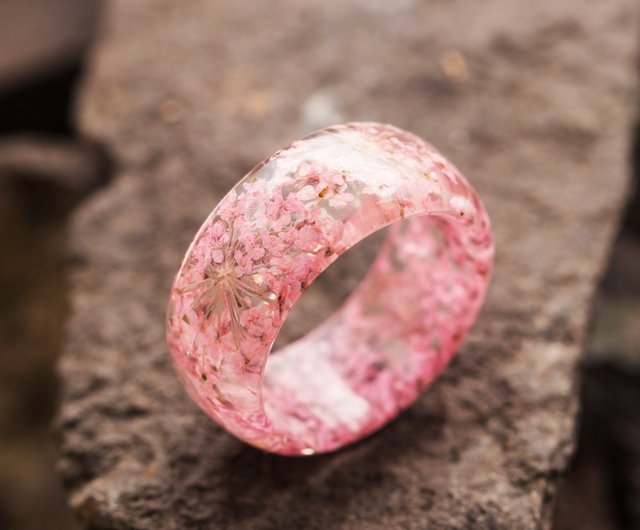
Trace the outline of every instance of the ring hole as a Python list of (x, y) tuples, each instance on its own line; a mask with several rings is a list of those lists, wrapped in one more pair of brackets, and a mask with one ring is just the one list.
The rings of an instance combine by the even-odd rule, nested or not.
[(376, 232), (355, 245), (342, 255), (321, 274), (302, 295), (288, 316), (272, 348), (272, 352), (276, 352), (281, 348), (305, 335), (335, 312), (355, 289), (364, 277), (375, 258), (388, 232), (388, 227)]

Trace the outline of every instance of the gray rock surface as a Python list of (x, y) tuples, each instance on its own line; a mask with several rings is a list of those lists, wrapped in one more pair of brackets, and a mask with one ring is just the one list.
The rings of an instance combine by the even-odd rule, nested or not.
[[(60, 372), (65, 386), (57, 422), (60, 450), (59, 468), (70, 491), (72, 508), (93, 528), (374, 529), (547, 529), (556, 484), (571, 452), (577, 400), (575, 371), (593, 297), (627, 190), (628, 135), (634, 114), (636, 7), (634, 0), (517, 3), (510, 0), (351, 1), (330, 3), (317, 0), (238, 1), (116, 0), (110, 4), (103, 38), (97, 47), (78, 111), (78, 122), (84, 136), (100, 141), (112, 154), (118, 170), (113, 183), (84, 204), (71, 223), (71, 316)], [(460, 355), (418, 403), (376, 435), (337, 454), (292, 460), (263, 453), (240, 443), (217, 427), (188, 400), (172, 371), (164, 341), (164, 310), (169, 284), (192, 235), (223, 193), (254, 163), (293, 138), (335, 119), (387, 121), (422, 135), (446, 153), (474, 183), (492, 215), (497, 241), (497, 264), (486, 307)], [(290, 337), (308, 328), (353, 286), (367, 261), (366, 252), (346, 257), (317, 282), (285, 332)]]

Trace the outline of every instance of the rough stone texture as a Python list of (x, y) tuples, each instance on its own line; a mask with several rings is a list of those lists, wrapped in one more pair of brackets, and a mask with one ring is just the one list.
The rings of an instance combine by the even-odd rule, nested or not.
[[(78, 112), (83, 134), (100, 140), (111, 151), (119, 169), (114, 183), (83, 206), (72, 222), (72, 314), (61, 372), (65, 387), (58, 423), (61, 454), (59, 467), (70, 490), (73, 509), (93, 528), (376, 529), (456, 528), (528, 529), (548, 527), (555, 484), (571, 452), (576, 401), (574, 373), (594, 291), (616, 224), (626, 189), (628, 137), (633, 105), (636, 6), (634, 0), (539, 2), (525, 6), (508, 0), (405, 1), (294, 2), (121, 0), (113, 3)], [(188, 400), (172, 372), (164, 340), (164, 309), (171, 278), (194, 231), (226, 190), (260, 158), (308, 130), (338, 120), (385, 120), (424, 136), (450, 156), (477, 187), (492, 216), (497, 240), (496, 270), (485, 309), (459, 357), (413, 408), (372, 438), (334, 455), (295, 460), (260, 453), (222, 432)], [(363, 254), (328, 272), (290, 328), (297, 334), (345, 294), (363, 268)]]

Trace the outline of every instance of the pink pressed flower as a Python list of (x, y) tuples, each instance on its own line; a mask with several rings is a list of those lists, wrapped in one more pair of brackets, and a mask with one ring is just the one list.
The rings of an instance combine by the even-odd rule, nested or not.
[(329, 205), (334, 208), (342, 208), (348, 205), (354, 201), (356, 197), (352, 194), (347, 192), (338, 192), (332, 194), (329, 199)]
[(302, 201), (306, 201), (314, 199), (317, 199), (318, 193), (315, 188), (315, 186), (307, 185), (298, 191), (296, 195), (298, 199)]
[(265, 250), (255, 234), (249, 233), (244, 236), (242, 243), (246, 253), (247, 259), (254, 261), (258, 261), (263, 258), (265, 254)]
[(413, 200), (407, 196), (406, 195), (402, 195), (397, 198), (397, 202), (400, 207), (402, 211), (403, 216), (405, 212), (411, 210), (414, 206)]
[(219, 218), (226, 219), (231, 219), (235, 216), (238, 209), (238, 194), (235, 189), (232, 189), (223, 199), (220, 203), (217, 208), (217, 213)]
[(291, 223), (291, 214), (289, 211), (283, 210), (281, 214), (275, 218), (270, 224), (273, 231), (278, 232), (280, 231)]
[(280, 190), (274, 191), (272, 195), (266, 203), (266, 214), (270, 220), (279, 216), (286, 208), (286, 204), (284, 198), (283, 200), (282, 191)]
[(218, 219), (207, 232), (203, 233), (202, 237), (207, 239), (209, 252), (210, 252), (210, 258), (217, 263), (221, 263), (223, 259), (223, 254), (222, 249), (227, 239), (228, 239), (226, 223)]
[(468, 218), (472, 215), (474, 208), (470, 201), (465, 197), (457, 195), (452, 197), (449, 201), (450, 206), (458, 216), (462, 217), (466, 216)]
[(254, 262), (257, 261), (261, 260), (265, 255), (265, 250), (262, 246), (258, 246), (248, 251), (249, 256)]
[(286, 250), (286, 242), (284, 238), (284, 231), (277, 234), (273, 233), (266, 229), (262, 229), (260, 236), (262, 247), (264, 248), (266, 257), (264, 258), (266, 262), (275, 256), (280, 256), (284, 254)]
[(319, 231), (317, 227), (307, 224), (298, 230), (295, 239), (295, 247), (308, 252), (316, 251), (318, 246), (321, 246), (325, 240), (324, 235)]
[(346, 175), (343, 171), (328, 170), (324, 173), (324, 177), (322, 180), (326, 185), (334, 189), (338, 188), (343, 189), (346, 185)]
[[(298, 254), (294, 257), (287, 256), (274, 259), (272, 262), (272, 266), (277, 267), (282, 272), (281, 283), (285, 284), (289, 283), (297, 289), (299, 288), (300, 284), (308, 279), (311, 268), (310, 261), (308, 255), (303, 253), (304, 254)], [(271, 286), (271, 288), (275, 293), (279, 292), (275, 286)]]
[(264, 335), (264, 327), (271, 327), (271, 321), (265, 313), (264, 307), (252, 307), (243, 312), (240, 318), (240, 324), (251, 334), (257, 337)]
[(213, 241), (217, 242), (222, 241), (226, 233), (226, 225), (222, 220), (217, 220), (211, 227), (209, 234)]
[(308, 213), (308, 207), (302, 203), (295, 193), (290, 193), (286, 195), (285, 203), (286, 211), (290, 212), (299, 216), (306, 216)]
[(327, 250), (331, 253), (339, 253), (342, 251), (342, 247), (341, 240), (343, 239), (344, 229), (344, 224), (341, 222), (335, 222), (330, 225), (327, 238), (328, 244)]
[(300, 166), (298, 172), (301, 179), (305, 184), (296, 194), (297, 198), (301, 200), (311, 201), (315, 199), (316, 201), (327, 200), (330, 207), (338, 209), (346, 206), (356, 199), (353, 194), (348, 192), (347, 177), (345, 171), (339, 171), (324, 167), (317, 163), (312, 165), (307, 163)]
[(264, 196), (264, 182), (260, 179), (254, 174), (254, 181), (250, 178), (243, 182), (242, 187), (246, 194), (252, 196)]
[(322, 172), (322, 169), (317, 161), (311, 160), (306, 160), (301, 163), (297, 168), (296, 175), (301, 181), (309, 184), (314, 185), (320, 180), (320, 176)]
[(236, 265), (236, 273), (239, 277), (243, 276), (252, 272), (253, 266), (253, 261), (248, 254), (243, 252), (239, 250), (236, 250), (233, 255)]

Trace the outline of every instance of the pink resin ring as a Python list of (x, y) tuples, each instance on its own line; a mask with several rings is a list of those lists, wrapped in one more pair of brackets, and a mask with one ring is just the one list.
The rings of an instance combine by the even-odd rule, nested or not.
[[(187, 252), (170, 293), (167, 336), (175, 367), (189, 394), (209, 416), (239, 438), (262, 449), (288, 455), (304, 455), (335, 450), (378, 429), (414, 401), (450, 360), (474, 321), (484, 297), (493, 261), (493, 242), (488, 217), (475, 192), (453, 165), (422, 139), (390, 125), (374, 123), (350, 123), (321, 130), (282, 149), (255, 167), (226, 195), (203, 224)], [(369, 272), (347, 301), (329, 318), (305, 336), (270, 356), (271, 347), (286, 317), (304, 290), (338, 257), (368, 235), (392, 223), (389, 234)]]

